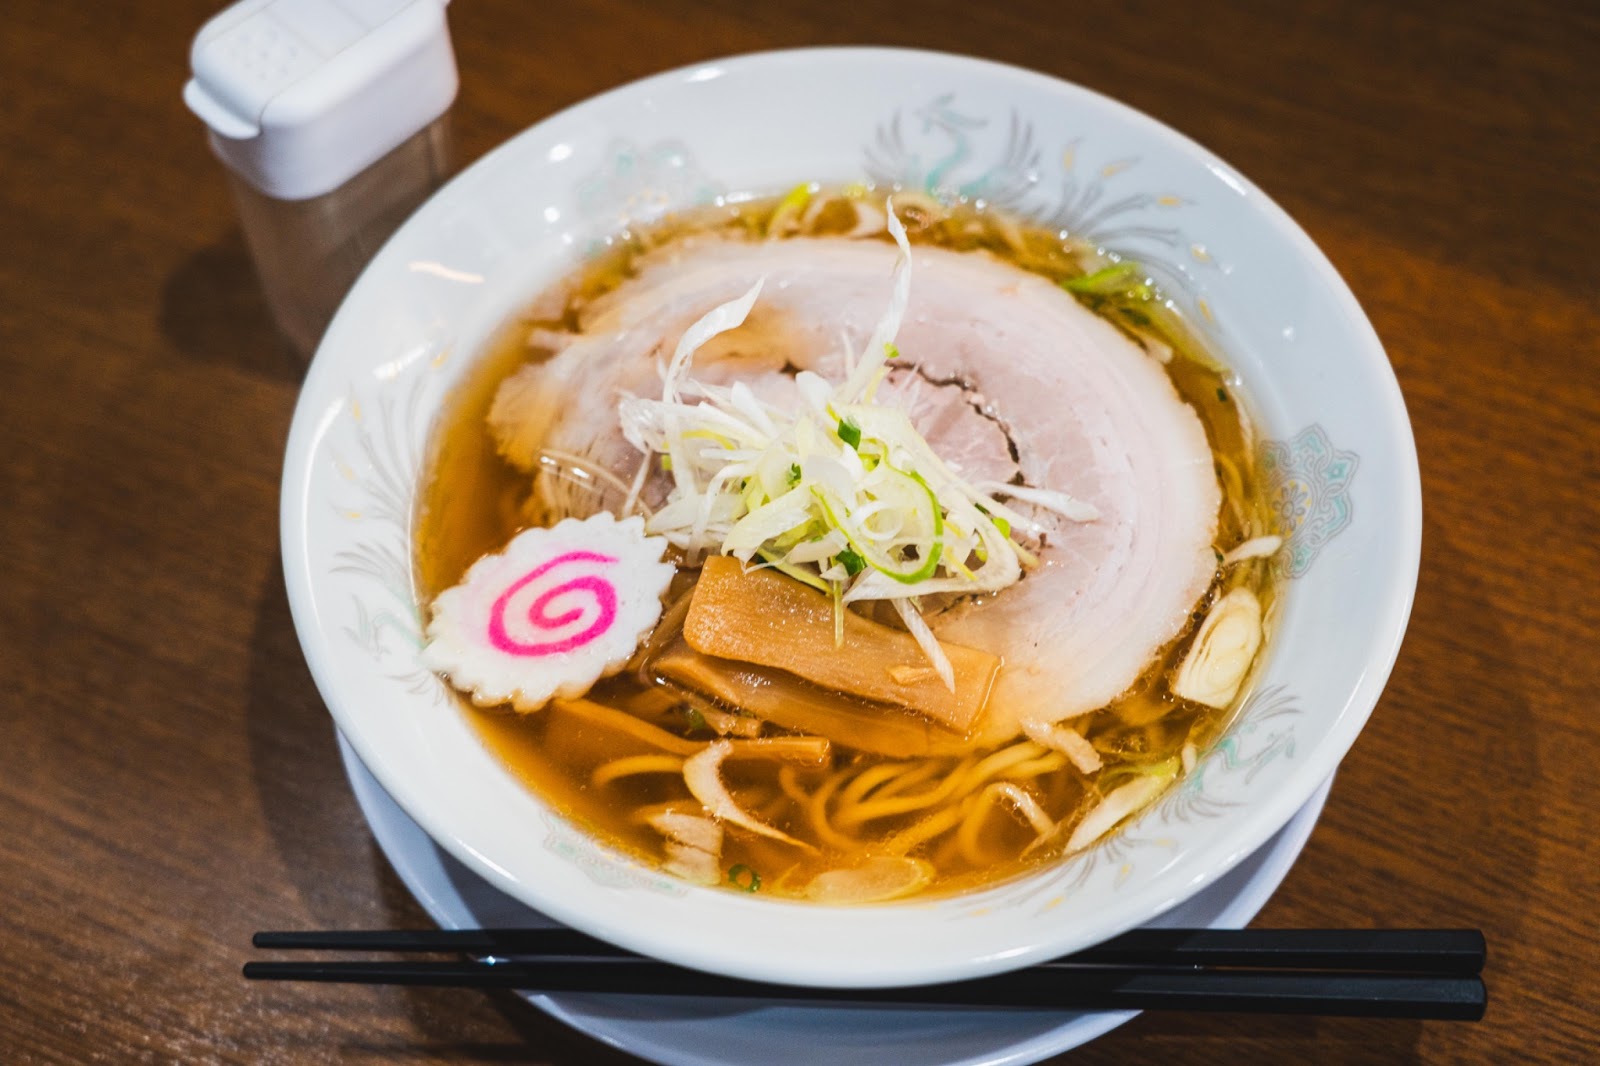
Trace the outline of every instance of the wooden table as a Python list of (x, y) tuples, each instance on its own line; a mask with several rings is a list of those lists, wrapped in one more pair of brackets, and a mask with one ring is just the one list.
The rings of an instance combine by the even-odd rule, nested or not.
[[(1298, 219), (1344, 274), (1383, 337), (1406, 394), (1420, 450), (1427, 518), (1421, 576), (1408, 637), (1386, 694), (1342, 769), (1316, 833), (1259, 926), (1481, 926), (1491, 943), (1489, 1017), (1477, 1024), (1145, 1016), (1071, 1057), (1073, 1062), (1575, 1062), (1598, 1053), (1600, 875), (1593, 848), (1600, 750), (1600, 309), (1595, 278), (1600, 192), (1600, 15), (1592, 4), (1439, 3), (1390, 12), (1388, 4), (1012, 4), (706, 1), (691, 8), (616, 0), (545, 4), (464, 0), (450, 9), (463, 80), (455, 117), (460, 159), (470, 160), (537, 119), (628, 79), (716, 55), (807, 44), (889, 43), (979, 54), (1058, 75), (1122, 99), (1196, 138), (1250, 175)], [(629, 1061), (506, 994), (246, 985), (237, 972), (256, 928), (422, 926), (428, 922), (370, 842), (292, 631), (277, 551), (278, 472), (300, 367), (272, 334), (220, 173), (179, 95), (190, 37), (212, 8), (209, 0), (132, 4), (18, 0), (0, 34), (0, 579), (4, 725), (0, 761), (0, 1059), (11, 1062)]]

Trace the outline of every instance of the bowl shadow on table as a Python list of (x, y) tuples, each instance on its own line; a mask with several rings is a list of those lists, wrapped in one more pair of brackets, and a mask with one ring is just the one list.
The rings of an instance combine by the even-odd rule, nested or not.
[(211, 244), (197, 249), (168, 276), (163, 287), (160, 314), (160, 330), (184, 357), (200, 362), (229, 365), (258, 378), (296, 384), (304, 374), (306, 362), (276, 327), (240, 230), (232, 228)]
[[(259, 593), (251, 651), (246, 725), (255, 792), (277, 855), (261, 857), (269, 878), (288, 884), (281, 911), (252, 916), (258, 928), (427, 928), (434, 925), (390, 867), (373, 840), (345, 777), (331, 721), (305, 663), (294, 631), (280, 566), (273, 566)], [(320, 1002), (340, 1011), (357, 1001), (378, 1016), (402, 1011), (409, 1024), (388, 1032), (378, 1025), (371, 1041), (349, 1036), (336, 1051), (388, 1061), (436, 1058), (445, 1053), (489, 1061), (580, 1062), (616, 1066), (638, 1062), (570, 1030), (511, 992), (389, 987), (359, 1000), (305, 985), (299, 1000), (311, 1012)]]

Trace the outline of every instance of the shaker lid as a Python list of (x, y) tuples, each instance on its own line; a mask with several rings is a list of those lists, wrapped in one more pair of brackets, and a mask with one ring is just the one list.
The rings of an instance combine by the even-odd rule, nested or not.
[(332, 191), (439, 117), (453, 101), (459, 82), (444, 9), (449, 0), (239, 0), (208, 21), (198, 32), (191, 50), (192, 78), (183, 89), (184, 102), (209, 126), (211, 146), (222, 162), (262, 192), (277, 199), (302, 200)]

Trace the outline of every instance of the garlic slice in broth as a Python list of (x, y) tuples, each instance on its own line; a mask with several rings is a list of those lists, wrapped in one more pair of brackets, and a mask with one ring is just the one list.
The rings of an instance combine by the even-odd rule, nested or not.
[(743, 828), (755, 833), (808, 850), (815, 850), (812, 846), (768, 825), (746, 812), (738, 805), (722, 780), (720, 772), (723, 760), (734, 750), (729, 740), (719, 740), (708, 745), (706, 749), (686, 760), (683, 767), (684, 779), (689, 790), (714, 818)]
[(1231, 590), (1216, 602), (1202, 624), (1188, 652), (1173, 678), (1170, 689), (1176, 696), (1216, 708), (1225, 708), (1233, 701), (1260, 646), (1262, 638), (1262, 613), (1258, 598), (1246, 588), (1238, 587)]
[(925, 861), (909, 857), (884, 855), (870, 858), (857, 866), (827, 871), (816, 876), (807, 886), (806, 897), (814, 901), (832, 904), (850, 904), (880, 902), (912, 894), (932, 880), (933, 868)]

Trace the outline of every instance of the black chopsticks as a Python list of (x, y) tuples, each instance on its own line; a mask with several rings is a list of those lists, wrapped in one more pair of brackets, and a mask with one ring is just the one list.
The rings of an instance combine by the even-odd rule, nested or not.
[(1008, 973), (951, 983), (893, 988), (820, 988), (751, 982), (709, 974), (648, 959), (571, 930), (557, 929), (264, 932), (252, 938), (257, 948), (414, 952), (463, 952), (483, 957), (472, 961), (330, 962), (248, 962), (243, 975), (252, 979), (523, 989), (528, 991), (751, 998), (776, 1000), (1080, 1010), (1172, 1010), (1476, 1020), (1486, 1011), (1486, 992), (1480, 976), (1487, 948), (1477, 930), (1136, 930), (1071, 956)]

